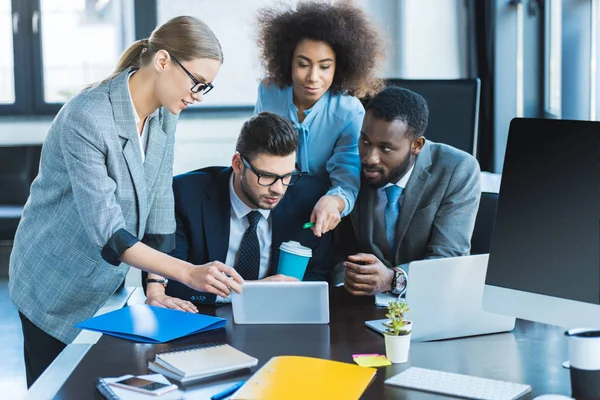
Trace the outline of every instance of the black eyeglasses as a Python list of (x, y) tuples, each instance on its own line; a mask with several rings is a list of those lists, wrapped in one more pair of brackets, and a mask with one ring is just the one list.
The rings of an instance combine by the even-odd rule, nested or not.
[(202, 92), (203, 95), (205, 95), (211, 91), (215, 86), (211, 83), (202, 83), (197, 80), (175, 57), (171, 55), (171, 57), (183, 70), (190, 78), (194, 84), (190, 90), (194, 93)]
[[(281, 179), (282, 184), (286, 186), (291, 186), (295, 184), (300, 178), (302, 176), (301, 172), (285, 174), (285, 175), (268, 174), (264, 174), (258, 173), (246, 159), (240, 154), (241, 159), (245, 166), (249, 169), (257, 176), (258, 180), (258, 184), (262, 186), (271, 186)], [(297, 163), (296, 165), (296, 169), (299, 170)]]

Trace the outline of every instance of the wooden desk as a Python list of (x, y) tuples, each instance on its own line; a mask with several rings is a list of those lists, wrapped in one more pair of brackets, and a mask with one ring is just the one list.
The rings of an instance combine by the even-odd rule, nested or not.
[[(93, 382), (97, 376), (103, 377), (149, 373), (146, 360), (152, 358), (154, 353), (190, 345), (216, 341), (224, 341), (259, 359), (259, 367), (276, 355), (300, 355), (325, 358), (352, 363), (352, 353), (385, 353), (384, 340), (381, 335), (365, 327), (364, 321), (384, 317), (385, 310), (375, 307), (373, 297), (353, 297), (342, 288), (332, 288), (330, 296), (330, 309), (331, 321), (329, 325), (236, 325), (230, 322), (225, 329), (201, 334), (160, 345), (139, 344), (105, 335), (91, 348), (58, 392), (56, 399), (71, 399), (92, 398), (96, 396)], [(560, 366), (567, 357), (566, 341), (560, 328), (518, 320), (514, 332), (461, 339), (422, 343), (412, 343), (409, 363), (379, 368), (375, 379), (364, 394), (362, 399), (434, 399), (443, 397), (421, 392), (409, 391), (383, 384), (384, 380), (398, 373), (412, 365), (521, 383), (527, 383), (533, 386), (533, 396), (550, 393), (570, 395), (569, 371)], [(232, 322), (231, 307), (227, 305), (216, 308), (203, 306), (199, 312), (227, 318)], [(196, 398), (191, 391), (190, 398)]]

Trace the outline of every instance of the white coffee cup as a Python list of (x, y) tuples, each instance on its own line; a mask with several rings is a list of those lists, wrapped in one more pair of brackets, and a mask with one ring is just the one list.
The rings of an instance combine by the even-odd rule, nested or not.
[(600, 398), (600, 330), (596, 329), (580, 328), (576, 328), (564, 332), (568, 339), (568, 350), (569, 354), (572, 397), (576, 398)]

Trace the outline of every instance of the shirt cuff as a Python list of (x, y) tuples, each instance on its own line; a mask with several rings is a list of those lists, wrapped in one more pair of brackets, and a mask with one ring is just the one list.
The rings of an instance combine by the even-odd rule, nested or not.
[(121, 263), (120, 258), (123, 253), (129, 248), (140, 241), (129, 232), (122, 228), (115, 232), (102, 249), (101, 254), (102, 258), (107, 262), (117, 267)]
[(170, 234), (145, 234), (142, 240), (143, 243), (154, 249), (164, 253), (169, 253), (175, 249), (176, 242), (175, 237), (175, 233)]
[(346, 216), (350, 213), (351, 209), (351, 206), (347, 196), (344, 192), (342, 188), (338, 187), (337, 187), (330, 189), (326, 194), (326, 195), (333, 196), (337, 196), (343, 199), (345, 205), (344, 209), (341, 214), (342, 218)]

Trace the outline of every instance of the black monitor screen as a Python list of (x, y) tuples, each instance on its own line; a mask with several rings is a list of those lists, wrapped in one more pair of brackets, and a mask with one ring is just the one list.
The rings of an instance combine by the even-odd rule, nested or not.
[(419, 94), (424, 97), (428, 104), (429, 110), (429, 122), (424, 136), (430, 140), (450, 145), (474, 155), (474, 144), (477, 126), (479, 103), (479, 79), (443, 80), (415, 80), (389, 79), (387, 84), (406, 88)]
[(510, 126), (500, 192), (492, 238), (486, 284), (523, 291), (596, 304), (600, 303), (600, 123), (596, 122), (526, 119), (514, 119)]

